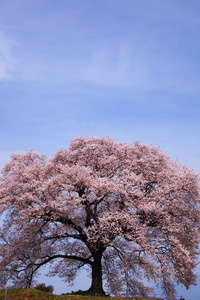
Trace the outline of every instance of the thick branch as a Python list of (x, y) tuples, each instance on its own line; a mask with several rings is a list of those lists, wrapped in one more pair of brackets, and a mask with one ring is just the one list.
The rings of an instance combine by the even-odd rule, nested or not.
[(37, 266), (35, 270), (35, 271), (39, 269), (42, 266), (55, 259), (59, 258), (63, 258), (75, 260), (82, 262), (85, 264), (88, 264), (92, 266), (93, 264), (93, 263), (90, 259), (71, 255), (66, 255), (59, 254), (46, 258), (43, 262), (36, 264), (33, 265), (36, 266)]

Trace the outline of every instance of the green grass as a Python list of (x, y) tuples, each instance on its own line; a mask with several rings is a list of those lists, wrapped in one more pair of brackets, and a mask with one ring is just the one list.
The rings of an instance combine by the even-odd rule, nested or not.
[[(31, 300), (35, 299), (42, 300), (57, 300), (62, 298), (56, 298), (60, 296), (58, 296), (45, 292), (40, 291), (35, 289), (29, 289), (29, 299)], [(28, 289), (10, 289), (8, 290), (7, 291), (6, 300), (25, 300), (27, 297), (28, 299)], [(5, 292), (6, 291), (2, 290), (0, 292), (0, 300), (4, 300), (5, 298)]]
[[(29, 289), (29, 299), (32, 300), (82, 300), (108, 300), (108, 299), (113, 300), (117, 300), (120, 298), (108, 297), (93, 297), (89, 296), (69, 295), (57, 295), (51, 294), (47, 292), (43, 292), (35, 289)], [(6, 300), (23, 300), (28, 299), (28, 289), (8, 289), (7, 292)], [(5, 290), (0, 290), (0, 300), (5, 300)], [(142, 298), (141, 296), (140, 300), (148, 300), (148, 298)], [(150, 298), (150, 299), (154, 300), (154, 297)], [(127, 300), (124, 298), (122, 298), (122, 300)], [(156, 300), (161, 300), (158, 298), (156, 298)], [(134, 299), (138, 300), (139, 299), (135, 298)], [(131, 298), (131, 300), (133, 300), (133, 298)]]

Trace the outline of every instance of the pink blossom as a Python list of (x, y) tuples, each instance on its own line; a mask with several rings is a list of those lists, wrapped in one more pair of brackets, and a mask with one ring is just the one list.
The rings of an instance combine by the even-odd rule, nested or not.
[(133, 144), (117, 143), (110, 138), (78, 137), (72, 141), (69, 149), (59, 149), (50, 160), (45, 155), (28, 150), (25, 154), (13, 154), (10, 161), (3, 168), (0, 183), (0, 211), (7, 213), (0, 234), (0, 262), (1, 284), (9, 283), (17, 287), (30, 286), (40, 267), (48, 263), (52, 263), (50, 275), (57, 274), (67, 282), (73, 282), (80, 268), (84, 266), (91, 268), (92, 284), (89, 293), (103, 294), (102, 277), (106, 282), (106, 287), (113, 295), (125, 290), (131, 294), (146, 294), (148, 290), (143, 283), (144, 279), (162, 283), (163, 290), (168, 294), (173, 294), (175, 283), (181, 283), (187, 287), (196, 282), (196, 276), (194, 272), (198, 253), (200, 213), (199, 208), (199, 176), (194, 171), (171, 160), (169, 156), (158, 148), (137, 142)]

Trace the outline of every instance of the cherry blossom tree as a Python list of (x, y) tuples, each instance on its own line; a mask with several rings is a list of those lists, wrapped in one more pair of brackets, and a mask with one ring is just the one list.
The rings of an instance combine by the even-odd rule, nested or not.
[(91, 270), (91, 286), (87, 293), (93, 295), (104, 295), (103, 282), (105, 282), (105, 290), (112, 294), (124, 293), (135, 294), (139, 292), (144, 295), (149, 291), (144, 283), (149, 281), (161, 284), (166, 294), (175, 294), (175, 284), (182, 284), (188, 289), (196, 280), (195, 270), (198, 254), (200, 213), (199, 204), (199, 177), (194, 171), (171, 160), (169, 156), (156, 147), (137, 142), (133, 144), (115, 142), (111, 138), (79, 137), (72, 141), (68, 149), (59, 149), (52, 158), (48, 159), (45, 155), (28, 150), (25, 154), (12, 154), (11, 159), (3, 168), (0, 184), (0, 211), (6, 215), (0, 233), (0, 281), (2, 285), (6, 283), (18, 287), (30, 287), (37, 275), (41, 267), (49, 263), (50, 276), (57, 275), (67, 282), (73, 282), (81, 268), (85, 267)]

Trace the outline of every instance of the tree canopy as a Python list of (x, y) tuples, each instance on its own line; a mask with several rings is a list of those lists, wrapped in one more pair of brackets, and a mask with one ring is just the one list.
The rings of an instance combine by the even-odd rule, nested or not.
[(0, 231), (0, 282), (2, 286), (8, 284), (17, 287), (30, 287), (40, 268), (50, 262), (49, 275), (57, 275), (67, 282), (73, 282), (82, 266), (91, 269), (91, 286), (87, 294), (104, 294), (104, 290), (112, 294), (124, 293), (133, 294), (139, 292), (144, 295), (148, 290), (144, 283), (149, 280), (156, 283), (160, 283), (165, 293), (175, 293), (175, 285), (181, 283), (187, 288), (196, 282), (195, 269), (198, 255), (200, 211), (199, 206), (199, 176), (192, 170), (175, 162), (158, 148), (138, 142), (132, 144), (115, 142), (109, 137), (102, 138), (92, 137), (79, 137), (71, 141), (69, 148), (58, 150), (49, 160), (45, 155), (28, 150), (25, 154), (12, 154), (11, 159), (3, 168), (0, 184), (0, 211), (5, 213), (4, 222)]

